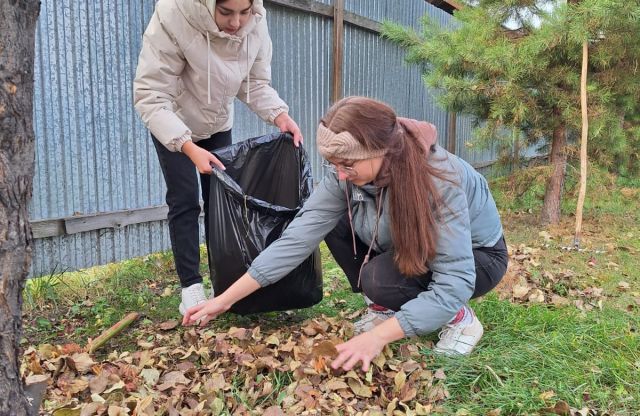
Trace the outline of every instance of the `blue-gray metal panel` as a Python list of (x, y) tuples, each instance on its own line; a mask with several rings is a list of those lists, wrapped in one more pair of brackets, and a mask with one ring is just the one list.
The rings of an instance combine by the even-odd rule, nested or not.
[[(304, 147), (310, 155), (312, 167), (315, 177), (319, 177), (321, 161), (315, 149), (315, 135), (318, 121), (330, 104), (331, 73), (332, 67), (332, 20), (326, 17), (306, 13), (268, 4), (267, 18), (273, 45), (272, 74), (272, 85), (290, 108), (290, 114), (299, 125), (304, 137)], [(265, 123), (256, 116), (242, 103), (236, 100), (235, 109), (234, 140), (239, 140), (278, 130)]]
[[(35, 276), (45, 275), (86, 268), (97, 265), (120, 261), (152, 252), (165, 251), (170, 245), (168, 229), (165, 221), (158, 221), (149, 223), (132, 225), (119, 229), (107, 229), (59, 237), (35, 240), (34, 252), (39, 254), (34, 256), (31, 274)], [(141, 252), (140, 247), (146, 249)]]
[(407, 65), (404, 61), (405, 52), (401, 50), (395, 45), (373, 33), (355, 27), (347, 26), (345, 30), (345, 58), (343, 92), (344, 96), (355, 95), (362, 95), (381, 100), (392, 106), (399, 115), (419, 119), (427, 120), (435, 124), (440, 134), (441, 144), (447, 128), (447, 114), (435, 104), (434, 92), (426, 88), (422, 81), (420, 67)]
[(380, 22), (387, 20), (413, 27), (419, 29), (419, 19), (426, 14), (436, 21), (444, 25), (448, 25), (452, 18), (449, 14), (431, 5), (425, 1), (417, 0), (345, 0), (345, 10), (370, 19)]
[[(36, 34), (34, 109), (34, 128), (36, 136), (36, 168), (30, 214), (32, 220), (46, 219), (158, 205), (164, 203), (164, 184), (151, 141), (133, 109), (131, 88), (143, 32), (154, 7), (153, 2), (114, 0), (93, 3), (64, 0), (43, 2)], [(130, 256), (168, 248), (168, 239), (161, 239), (161, 246), (146, 239), (134, 242), (120, 230), (98, 238), (95, 232), (36, 241), (32, 274), (46, 273), (50, 269), (44, 265), (60, 264), (67, 268), (84, 267)]]

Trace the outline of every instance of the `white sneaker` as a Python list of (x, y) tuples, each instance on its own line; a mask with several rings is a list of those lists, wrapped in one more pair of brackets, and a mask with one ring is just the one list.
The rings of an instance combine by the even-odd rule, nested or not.
[(469, 355), (483, 335), (483, 327), (474, 312), (472, 322), (468, 324), (448, 324), (443, 327), (439, 334), (440, 339), (433, 350), (435, 352), (451, 356), (460, 355)]
[(366, 312), (358, 321), (354, 322), (354, 335), (356, 335), (369, 331), (378, 325), (390, 318), (394, 316), (394, 312), (390, 310), (384, 311), (376, 311), (369, 307), (368, 307)]
[(194, 306), (207, 300), (202, 283), (197, 283), (185, 288), (182, 288), (181, 295), (182, 300), (179, 306), (179, 311), (181, 315), (185, 315), (186, 310)]

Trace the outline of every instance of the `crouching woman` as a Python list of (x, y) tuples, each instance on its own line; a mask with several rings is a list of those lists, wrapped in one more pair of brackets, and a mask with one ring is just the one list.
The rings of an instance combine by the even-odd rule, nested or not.
[(435, 348), (437, 352), (452, 355), (470, 353), (483, 334), (483, 327), (468, 304), (469, 299), (484, 295), (499, 283), (507, 269), (508, 256), (499, 214), (485, 179), (466, 162), (437, 145), (435, 127), (429, 123), (397, 117), (393, 109), (381, 102), (363, 97), (348, 97), (334, 104), (320, 122), (317, 135), (318, 150), (327, 162), (328, 172), (281, 237), (259, 255), (245, 274), (222, 294), (187, 311), (182, 323), (191, 325), (199, 320), (203, 325), (227, 310), (236, 302), (259, 288), (276, 282), (303, 261), (323, 239), (347, 277), (354, 291), (363, 292), (368, 305), (367, 313), (355, 325), (357, 335), (336, 347), (340, 353), (332, 363), (333, 368), (352, 369), (359, 361), (364, 371), (368, 370), (371, 360), (389, 343), (402, 338), (425, 334), (440, 330), (440, 339)]

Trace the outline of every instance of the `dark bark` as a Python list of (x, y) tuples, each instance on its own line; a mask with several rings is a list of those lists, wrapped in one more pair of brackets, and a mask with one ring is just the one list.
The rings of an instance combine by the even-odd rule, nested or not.
[(567, 142), (565, 125), (559, 125), (554, 129), (553, 134), (550, 162), (552, 167), (552, 172), (550, 177), (547, 182), (541, 216), (541, 221), (542, 225), (559, 224), (561, 214), (560, 207), (566, 171), (567, 163), (566, 144)]
[(1, 0), (0, 5), (0, 415), (22, 415), (37, 414), (38, 410), (30, 406), (25, 398), (23, 382), (19, 374), (20, 364), (19, 342), (22, 332), (22, 290), (30, 267), (32, 246), (31, 231), (28, 219), (28, 204), (31, 198), (34, 167), (34, 135), (32, 122), (33, 70), (36, 22), (40, 6), (39, 0)]

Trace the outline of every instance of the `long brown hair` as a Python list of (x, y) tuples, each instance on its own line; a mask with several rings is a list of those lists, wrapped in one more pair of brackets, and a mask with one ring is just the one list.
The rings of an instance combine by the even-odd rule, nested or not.
[(328, 128), (336, 134), (347, 130), (361, 144), (369, 150), (387, 149), (383, 163), (375, 183), (379, 186), (388, 186), (391, 235), (395, 250), (394, 260), (401, 273), (410, 276), (422, 275), (428, 271), (427, 262), (435, 256), (435, 248), (438, 235), (437, 223), (442, 204), (441, 199), (434, 182), (434, 177), (443, 178), (443, 173), (433, 167), (427, 162), (429, 149), (423, 145), (420, 138), (414, 137), (401, 125), (393, 109), (380, 101), (364, 97), (347, 97), (335, 103), (320, 121)]

